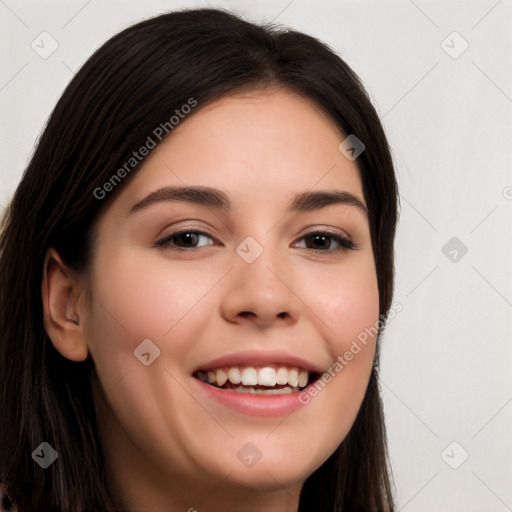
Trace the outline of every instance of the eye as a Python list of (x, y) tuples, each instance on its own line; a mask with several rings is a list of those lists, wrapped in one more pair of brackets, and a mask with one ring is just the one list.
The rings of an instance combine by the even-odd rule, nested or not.
[[(173, 248), (180, 249), (195, 249), (205, 245), (214, 245), (213, 238), (203, 231), (192, 230), (188, 229), (188, 230), (177, 231), (155, 242), (155, 246), (173, 249)], [(212, 243), (207, 243), (209, 239)], [(204, 242), (201, 245), (200, 242)]]
[(341, 235), (325, 231), (319, 231), (310, 233), (301, 238), (298, 243), (298, 247), (301, 248), (313, 249), (316, 253), (339, 253), (348, 249), (352, 250), (356, 248), (352, 241)]
[[(356, 249), (355, 245), (347, 238), (341, 235), (325, 231), (319, 231), (310, 233), (301, 238), (295, 247), (311, 249), (318, 253), (339, 253), (349, 249)], [(155, 242), (155, 246), (172, 249), (183, 250), (192, 250), (209, 245), (215, 245), (214, 239), (207, 232), (196, 230), (187, 229), (174, 232)]]

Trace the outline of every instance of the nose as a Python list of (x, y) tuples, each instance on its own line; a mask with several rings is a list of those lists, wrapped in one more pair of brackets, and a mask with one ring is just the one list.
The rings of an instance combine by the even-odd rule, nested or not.
[(253, 324), (258, 327), (263, 328), (276, 324), (285, 325), (294, 325), (298, 320), (300, 315), (302, 303), (294, 289), (294, 280), (290, 271), (285, 268), (283, 261), (279, 261), (278, 257), (271, 255), (269, 250), (265, 250), (253, 263), (247, 263), (236, 255), (234, 267), (227, 277), (229, 281), (226, 284), (221, 302), (221, 312), (224, 318), (231, 323), (246, 324)]

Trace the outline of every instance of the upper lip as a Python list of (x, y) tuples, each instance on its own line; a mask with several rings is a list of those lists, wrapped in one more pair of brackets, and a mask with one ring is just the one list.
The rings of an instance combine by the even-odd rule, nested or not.
[(322, 373), (323, 371), (320, 367), (313, 363), (290, 353), (274, 351), (257, 351), (245, 350), (242, 352), (237, 352), (223, 355), (202, 364), (195, 369), (193, 373), (200, 371), (211, 370), (226, 367), (243, 367), (250, 366), (254, 367), (275, 366), (280, 366), (295, 367), (306, 370), (311, 373)]

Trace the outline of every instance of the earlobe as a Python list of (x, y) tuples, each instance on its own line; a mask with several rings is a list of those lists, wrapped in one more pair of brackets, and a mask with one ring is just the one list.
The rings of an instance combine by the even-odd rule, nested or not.
[(88, 355), (87, 343), (84, 331), (83, 317), (85, 312), (81, 310), (80, 296), (84, 293), (78, 283), (55, 250), (51, 248), (47, 252), (44, 263), (42, 285), (42, 298), (45, 329), (52, 343), (59, 353), (68, 359), (75, 361), (84, 361)]

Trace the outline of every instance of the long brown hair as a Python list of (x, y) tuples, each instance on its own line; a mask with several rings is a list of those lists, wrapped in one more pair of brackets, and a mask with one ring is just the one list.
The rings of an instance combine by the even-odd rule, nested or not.
[[(397, 215), (397, 188), (390, 150), (378, 116), (357, 76), (334, 51), (313, 37), (284, 28), (253, 24), (220, 9), (196, 9), (168, 13), (143, 21), (114, 36), (91, 56), (67, 87), (54, 110), (5, 215), (0, 240), (0, 475), (22, 511), (97, 511), (118, 510), (105, 478), (102, 449), (98, 436), (90, 379), (95, 367), (91, 359), (80, 363), (67, 360), (54, 349), (44, 329), (41, 290), (44, 257), (48, 247), (54, 247), (69, 267), (78, 272), (86, 271), (91, 262), (91, 233), (98, 215), (135, 174), (144, 160), (103, 200), (95, 192), (143, 145), (154, 130), (192, 97), (200, 106), (241, 90), (275, 86), (293, 91), (315, 102), (346, 135), (355, 134), (366, 147), (357, 160), (369, 213), (369, 222), (378, 280), (381, 319), (390, 309), (393, 290), (393, 245)], [(386, 439), (378, 381), (379, 342), (375, 362), (364, 400), (351, 431), (332, 456), (306, 480), (300, 499), (299, 511), (392, 511), (393, 504), (386, 450)], [(44, 471), (32, 460), (31, 454), (45, 440), (58, 451), (59, 460)]]

